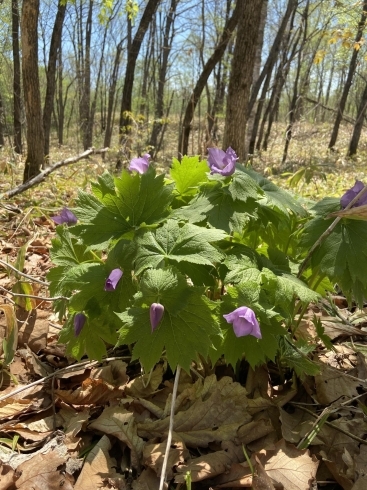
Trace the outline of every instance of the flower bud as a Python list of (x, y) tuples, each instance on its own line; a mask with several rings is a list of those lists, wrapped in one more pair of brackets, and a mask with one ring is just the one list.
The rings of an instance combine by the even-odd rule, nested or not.
[(76, 337), (78, 337), (82, 330), (86, 321), (86, 316), (82, 313), (77, 313), (74, 318), (74, 332)]
[(112, 291), (116, 289), (117, 285), (121, 278), (123, 274), (123, 273), (120, 268), (115, 268), (117, 269), (112, 270), (105, 283), (104, 291)]
[(164, 306), (159, 303), (152, 303), (150, 307), (150, 320), (152, 332), (156, 329), (162, 319), (162, 318), (164, 314)]

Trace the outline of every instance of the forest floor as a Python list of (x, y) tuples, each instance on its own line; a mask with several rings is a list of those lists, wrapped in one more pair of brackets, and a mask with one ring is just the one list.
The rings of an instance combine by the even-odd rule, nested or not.
[[(0, 371), (0, 490), (29, 489), (72, 490), (119, 489), (158, 490), (164, 454), (174, 376), (162, 361), (151, 373), (142, 374), (138, 364), (130, 362), (128, 349), (115, 350), (101, 363), (85, 360), (78, 363), (65, 354), (65, 346), (58, 344), (58, 335), (62, 326), (47, 299), (48, 293), (45, 276), (52, 265), (49, 253), (56, 226), (50, 218), (66, 205), (72, 207), (78, 189), (89, 189), (90, 182), (107, 169), (113, 169), (114, 157), (108, 157), (104, 163), (99, 155), (60, 169), (39, 185), (0, 205), (0, 261), (0, 296), (0, 353), (15, 311), (19, 327), (18, 345), (12, 363), (1, 362)], [(198, 489), (239, 488), (301, 490), (311, 488), (362, 490), (367, 489), (367, 409), (365, 404), (367, 389), (367, 310), (349, 310), (343, 297), (335, 296), (331, 308), (329, 303), (314, 305), (300, 326), (299, 333), (306, 339), (317, 337), (312, 319), (316, 314), (335, 348), (328, 351), (321, 342), (313, 356), (320, 368), (319, 374), (298, 379), (283, 367), (271, 364), (252, 370), (244, 361), (234, 369), (227, 365), (196, 366), (190, 374), (181, 374), (176, 405), (175, 426), (168, 464), (166, 489)], [(364, 162), (364, 147), (357, 159), (349, 160), (343, 157), (348, 134), (342, 141), (340, 152), (327, 152), (326, 130), (322, 127), (296, 132), (286, 167), (280, 167), (281, 145), (275, 142), (268, 152), (255, 156), (253, 167), (284, 187), (290, 187), (292, 175), (304, 167), (309, 170), (292, 190), (297, 193), (316, 200), (324, 196), (339, 196), (358, 179), (367, 182), (367, 166)], [(22, 161), (5, 149), (0, 154), (0, 194), (20, 184), (22, 176)], [(23, 273), (42, 281), (29, 286), (30, 299), (15, 298), (9, 293), (19, 277), (5, 264), (20, 265), (22, 256), (24, 261)], [(53, 152), (54, 161), (76, 155), (76, 150), (65, 148)]]

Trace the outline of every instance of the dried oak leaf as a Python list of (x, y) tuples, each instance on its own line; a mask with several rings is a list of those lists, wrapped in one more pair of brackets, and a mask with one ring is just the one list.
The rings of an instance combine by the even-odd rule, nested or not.
[(86, 459), (81, 472), (75, 485), (74, 490), (94, 490), (102, 488), (105, 488), (104, 483), (108, 478), (113, 478), (118, 477), (114, 469), (116, 463), (114, 459), (110, 457), (109, 452), (111, 448), (111, 444), (107, 436), (103, 436), (100, 440), (89, 453)]
[(26, 490), (58, 490), (61, 488), (64, 490), (72, 490), (72, 486), (65, 473), (59, 469), (63, 465), (66, 463), (67, 457), (59, 454), (56, 450), (52, 450), (45, 454), (38, 454), (21, 464), (17, 469), (17, 473), (21, 476), (16, 480), (15, 485), (17, 489)]
[(264, 450), (259, 452), (257, 456), (269, 477), (277, 484), (281, 484), (286, 490), (309, 490), (311, 484), (315, 479), (317, 470), (319, 463), (314, 455), (311, 457), (308, 450), (301, 451), (294, 446), (287, 443), (282, 438), (275, 446), (275, 450)]
[(107, 407), (99, 417), (88, 426), (91, 429), (99, 430), (105, 434), (112, 435), (127, 445), (131, 451), (131, 463), (134, 468), (139, 468), (144, 444), (144, 441), (138, 436), (136, 422), (133, 414), (120, 407)]
[[(142, 472), (138, 478), (133, 482), (132, 486), (133, 490), (158, 490), (159, 488), (160, 480), (152, 469), (148, 468)], [(163, 484), (163, 490), (167, 490), (168, 488), (167, 482)]]
[[(167, 441), (163, 441), (161, 444), (148, 444), (144, 446), (143, 453), (143, 459), (144, 465), (150, 467), (156, 472), (157, 476), (161, 475), (162, 466), (166, 449)], [(173, 468), (184, 462), (189, 456), (189, 452), (183, 442), (179, 440), (175, 440), (175, 433), (169, 451), (166, 476), (167, 480), (171, 480), (173, 477)]]
[(121, 397), (121, 391), (114, 386), (107, 383), (102, 379), (94, 379), (88, 378), (83, 381), (81, 386), (74, 390), (66, 390), (58, 389), (54, 391), (55, 395), (59, 397), (63, 401), (72, 405), (103, 405), (113, 399)]
[[(181, 410), (175, 414), (173, 431), (184, 441), (187, 446), (200, 447), (207, 447), (209, 442), (231, 440), (235, 438), (238, 428), (252, 419), (247, 411), (248, 403), (246, 396), (247, 392), (239, 383), (235, 383), (230, 377), (224, 377), (219, 381), (214, 382), (215, 376), (209, 376), (201, 385), (192, 399), (187, 399), (185, 410)], [(162, 436), (168, 432), (169, 415), (162, 420), (140, 423), (138, 425), (138, 435), (148, 439)]]

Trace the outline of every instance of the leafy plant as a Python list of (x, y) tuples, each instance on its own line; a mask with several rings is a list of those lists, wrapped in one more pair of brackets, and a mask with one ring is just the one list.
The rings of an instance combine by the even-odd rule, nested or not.
[[(115, 179), (107, 172), (92, 184), (92, 194), (80, 192), (74, 212), (79, 221), (75, 226), (58, 225), (51, 253), (55, 266), (48, 275), (51, 294), (71, 298), (57, 302), (56, 309), (63, 316), (67, 308), (68, 316), (60, 338), (73, 356), (79, 359), (84, 355), (99, 359), (106, 353), (106, 345), (132, 344), (132, 354), (148, 371), (164, 356), (173, 369), (178, 365), (188, 371), (192, 361), (210, 357), (213, 363), (222, 356), (233, 365), (244, 356), (252, 366), (274, 359), (277, 355), (298, 373), (315, 373), (315, 366), (306, 356), (313, 348), (299, 342), (294, 344), (292, 336), (309, 304), (330, 288), (330, 281), (336, 281), (360, 302), (367, 287), (359, 272), (367, 267), (367, 258), (362, 248), (367, 232), (359, 222), (345, 222), (321, 244), (302, 276), (297, 278), (298, 270), (311, 245), (329, 224), (322, 217), (339, 207), (336, 200), (320, 203), (308, 211), (292, 196), (255, 172), (233, 163), (234, 153), (218, 152), (210, 175), (207, 162), (194, 157), (184, 157), (181, 162), (174, 160), (169, 176), (157, 175), (152, 166), (138, 164), (137, 172), (124, 171)], [(256, 316), (247, 316), (255, 327), (256, 337), (239, 332), (252, 333), (252, 327), (228, 324), (231, 312), (248, 312), (249, 308)], [(236, 321), (249, 321), (240, 316)]]

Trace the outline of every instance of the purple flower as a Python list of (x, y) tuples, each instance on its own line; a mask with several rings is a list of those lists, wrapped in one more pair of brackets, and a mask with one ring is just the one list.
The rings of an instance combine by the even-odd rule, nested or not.
[(223, 316), (228, 323), (232, 323), (233, 325), (234, 332), (237, 337), (243, 337), (241, 336), (251, 335), (259, 339), (263, 338), (262, 337), (260, 327), (253, 310), (247, 307), (243, 306), (238, 308), (232, 312), (228, 314)]
[[(357, 195), (364, 187), (365, 186), (362, 182), (357, 180), (353, 187), (350, 189), (341, 197), (340, 202), (342, 208), (345, 208)], [(356, 207), (367, 204), (367, 194), (366, 192), (352, 207)]]
[(115, 268), (117, 269), (112, 270), (105, 283), (104, 291), (112, 291), (116, 289), (117, 285), (121, 278), (123, 274), (123, 273), (119, 268)]
[(77, 313), (74, 318), (74, 332), (76, 337), (78, 337), (82, 330), (86, 321), (86, 316), (82, 313)]
[(216, 148), (208, 148), (208, 154), (209, 152), (208, 160), (208, 164), (210, 168), (211, 174), (218, 173), (224, 176), (229, 176), (233, 174), (235, 170), (235, 165), (238, 158), (234, 150), (230, 147), (224, 152), (223, 150)]
[(132, 171), (134, 170), (141, 174), (143, 174), (148, 170), (149, 164), (150, 155), (147, 153), (141, 157), (132, 159), (129, 166), (129, 170)]
[(156, 329), (162, 319), (162, 318), (164, 314), (164, 306), (159, 303), (152, 303), (150, 307), (150, 320), (152, 332)]
[(68, 208), (64, 207), (60, 213), (61, 214), (51, 217), (51, 218), (55, 223), (59, 225), (65, 223), (68, 225), (73, 225), (77, 223), (77, 218)]

